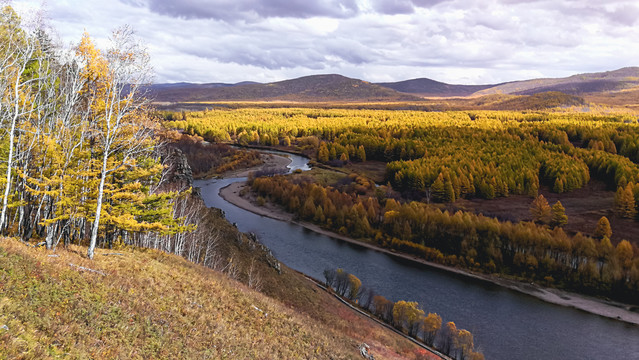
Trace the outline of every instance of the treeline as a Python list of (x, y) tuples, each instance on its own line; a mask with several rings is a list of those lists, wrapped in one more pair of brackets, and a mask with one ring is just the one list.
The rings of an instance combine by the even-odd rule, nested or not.
[(473, 336), (469, 331), (457, 328), (453, 321), (442, 325), (442, 317), (435, 313), (426, 314), (417, 302), (402, 301), (393, 302), (380, 295), (376, 294), (375, 290), (364, 285), (355, 275), (348, 273), (342, 269), (327, 269), (323, 272), (325, 279), (325, 283), (328, 288), (332, 288), (337, 294), (354, 302), (361, 308), (371, 313), (381, 320), (412, 337), (456, 359), (463, 360), (484, 360), (484, 355), (475, 350)]
[(451, 266), (456, 266), (487, 273), (498, 273), (592, 294), (602, 295), (636, 304), (639, 288), (639, 249), (627, 241), (621, 241), (615, 248), (610, 241), (610, 234), (602, 233), (596, 239), (579, 234), (569, 236), (559, 227), (551, 228), (528, 222), (500, 222), (496, 219), (461, 211), (450, 213), (421, 202), (401, 203), (392, 198), (387, 198), (383, 187), (376, 189), (376, 197), (364, 196), (319, 185), (300, 177), (291, 179), (280, 176), (253, 179), (251, 185), (253, 190), (263, 198), (279, 204), (305, 221), (311, 221), (333, 231), (428, 260)]
[(130, 29), (123, 28), (114, 32), (110, 49), (100, 52), (86, 33), (72, 52), (57, 48), (43, 29), (24, 30), (19, 18), (10, 6), (4, 6), (2, 10), (0, 26), (0, 62), (2, 69), (0, 80), (0, 171), (3, 175), (0, 183), (2, 206), (0, 217), (0, 230), (3, 235), (17, 236), (25, 240), (42, 239), (48, 249), (55, 248), (60, 242), (88, 244), (88, 256), (92, 258), (96, 246), (113, 246), (119, 243), (143, 242), (149, 234), (173, 235), (194, 230), (175, 213), (174, 203), (179, 189), (163, 188), (165, 151), (158, 139), (159, 125), (149, 114), (141, 87), (149, 78), (150, 67), (147, 53), (136, 41)]
[(238, 150), (226, 144), (216, 144), (203, 142), (203, 138), (196, 135), (180, 134), (171, 131), (167, 136), (172, 145), (180, 149), (187, 158), (194, 177), (199, 178), (209, 177), (209, 176), (239, 169), (252, 167), (261, 164), (262, 162), (259, 152)]

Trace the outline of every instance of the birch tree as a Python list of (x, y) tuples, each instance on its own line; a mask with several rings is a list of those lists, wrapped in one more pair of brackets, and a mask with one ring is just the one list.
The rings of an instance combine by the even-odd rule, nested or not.
[(12, 187), (16, 142), (16, 132), (20, 122), (32, 111), (25, 97), (25, 92), (29, 84), (37, 80), (25, 75), (36, 50), (36, 43), (34, 39), (26, 34), (20, 27), (20, 19), (11, 7), (7, 6), (2, 9), (0, 22), (0, 124), (4, 129), (8, 136), (4, 137), (7, 143), (8, 150), (5, 175), (3, 179), (4, 187), (2, 199), (2, 209), (0, 213), (0, 231), (4, 231), (7, 225), (7, 216), (8, 202)]
[[(147, 52), (135, 41), (131, 28), (125, 27), (114, 32), (111, 41), (113, 46), (103, 55), (94, 45), (86, 33), (77, 50), (77, 54), (84, 66), (82, 76), (86, 81), (83, 91), (86, 101), (86, 107), (89, 123), (89, 140), (96, 154), (92, 159), (97, 167), (99, 182), (96, 190), (95, 211), (87, 257), (93, 258), (98, 236), (105, 197), (105, 187), (108, 177), (120, 171), (133, 169), (139, 166), (139, 159), (149, 155), (153, 149), (155, 123), (149, 119), (144, 109), (145, 101), (141, 96), (141, 87), (150, 80), (150, 67)], [(129, 218), (132, 223), (136, 220)]]

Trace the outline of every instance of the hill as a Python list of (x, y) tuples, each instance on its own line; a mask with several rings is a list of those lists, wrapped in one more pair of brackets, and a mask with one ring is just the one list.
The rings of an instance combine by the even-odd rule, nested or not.
[(53, 253), (30, 247), (16, 240), (2, 238), (0, 244), (0, 358), (121, 358), (131, 359), (154, 358), (221, 358), (238, 359), (261, 358), (267, 359), (318, 358), (348, 359), (359, 357), (357, 346), (366, 340), (377, 358), (415, 358), (418, 354), (410, 343), (354, 313), (289, 269), (284, 269), (277, 281), (286, 283), (287, 301), (254, 291), (218, 272), (189, 262), (180, 257), (154, 250), (138, 249), (98, 250), (95, 259), (91, 261), (80, 255), (86, 251), (74, 245)]
[(414, 94), (426, 97), (462, 97), (471, 95), (476, 92), (496, 86), (494, 85), (454, 85), (436, 81), (431, 79), (421, 78), (396, 82), (376, 83), (378, 85), (392, 89), (400, 92)]
[(159, 102), (216, 101), (303, 101), (310, 102), (333, 101), (400, 101), (419, 100), (414, 96), (400, 93), (390, 89), (363, 81), (349, 78), (339, 75), (331, 74), (329, 75), (316, 75), (266, 84), (248, 83), (221, 86), (217, 84), (202, 85), (188, 84), (181, 84), (174, 86), (167, 84), (153, 85), (149, 88), (150, 96)]
[(537, 93), (530, 95), (514, 95), (494, 94), (477, 97), (461, 99), (456, 99), (457, 101), (450, 103), (450, 110), (503, 110), (512, 111), (535, 110), (541, 110), (555, 108), (565, 108), (585, 105), (584, 99), (575, 95), (571, 95), (556, 91)]
[[(455, 109), (493, 109), (514, 110), (551, 108), (557, 106), (571, 106), (584, 104), (582, 98), (594, 103), (611, 106), (637, 107), (635, 94), (639, 89), (639, 67), (626, 67), (618, 70), (598, 73), (579, 74), (564, 78), (536, 79), (511, 82), (494, 85), (453, 85), (424, 78), (375, 84), (338, 75), (316, 75), (265, 84), (246, 82), (235, 84), (216, 83), (199, 85), (186, 83), (152, 85), (148, 88), (149, 94), (156, 102), (163, 103), (170, 110), (178, 109), (201, 110), (209, 107), (216, 102), (282, 102), (298, 106), (302, 103), (318, 104), (330, 103), (332, 107), (347, 104), (378, 103), (373, 107), (388, 108), (398, 108), (393, 104), (404, 103), (399, 108), (430, 110)], [(507, 96), (522, 96), (515, 101)], [(268, 106), (264, 103), (252, 106)], [(450, 99), (432, 99), (444, 97)], [(175, 103), (182, 103), (176, 108)], [(228, 107), (228, 103), (220, 106)]]
[(475, 96), (494, 94), (507, 94), (530, 95), (542, 92), (555, 91), (560, 91), (568, 94), (577, 95), (592, 93), (597, 93), (623, 90), (634, 87), (639, 86), (639, 67), (628, 67), (612, 71), (593, 73), (579, 74), (568, 77), (562, 78), (536, 79), (512, 82), (502, 84), (481, 90), (473, 94)]

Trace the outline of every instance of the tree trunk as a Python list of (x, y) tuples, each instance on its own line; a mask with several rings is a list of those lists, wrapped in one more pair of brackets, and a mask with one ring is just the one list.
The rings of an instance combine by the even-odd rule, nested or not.
[(100, 182), (98, 190), (98, 194), (96, 211), (94, 223), (93, 222), (91, 237), (89, 247), (87, 253), (88, 259), (93, 259), (95, 247), (96, 247), (99, 224), (103, 199), (104, 188), (107, 171), (108, 151), (109, 150), (105, 149), (103, 157), (103, 162), (102, 166)]
[(9, 151), (7, 163), (6, 182), (5, 190), (3, 200), (2, 207), (2, 211), (0, 215), (0, 232), (4, 232), (5, 227), (7, 226), (6, 219), (7, 215), (8, 199), (10, 193), (12, 173), (14, 146), (15, 133), (15, 129), (17, 120), (18, 113), (17, 104), (16, 100), (16, 112), (12, 120), (10, 133), (9, 144)]

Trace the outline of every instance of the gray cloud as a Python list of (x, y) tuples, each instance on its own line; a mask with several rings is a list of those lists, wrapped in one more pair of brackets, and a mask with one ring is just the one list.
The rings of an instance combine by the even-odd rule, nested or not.
[(449, 0), (372, 0), (371, 2), (374, 10), (381, 14), (393, 15), (402, 14), (410, 14), (414, 13), (416, 8), (428, 8)]
[(260, 18), (282, 17), (299, 18), (308, 18), (318, 16), (323, 16), (337, 18), (344, 18), (356, 15), (359, 10), (355, 0), (270, 0), (266, 1), (254, 0), (184, 0), (180, 1), (168, 0), (119, 0), (125, 3), (140, 7), (147, 7), (153, 12), (171, 17), (191, 19), (212, 19), (233, 22), (241, 20), (255, 21)]
[[(157, 75), (157, 81), (232, 82), (251, 80), (266, 82), (318, 73), (336, 73), (371, 81), (390, 81), (421, 77), (454, 83), (499, 82), (534, 77), (564, 76), (587, 71), (604, 71), (626, 66), (637, 66), (639, 29), (636, 25), (639, 12), (636, 0), (498, 0), (489, 1), (457, 0), (275, 0), (266, 2), (255, 0), (182, 0), (120, 0), (112, 2), (66, 0), (49, 3), (49, 13), (64, 42), (78, 42), (85, 28), (95, 38), (98, 45), (109, 35), (109, 30), (126, 23), (131, 24), (148, 45)], [(41, 0), (20, 0), (38, 7)]]
[(412, 0), (391, 0), (393, 1), (385, 0), (375, 0), (372, 5), (375, 10), (379, 13), (392, 15), (399, 14), (412, 14), (414, 11), (414, 5)]

